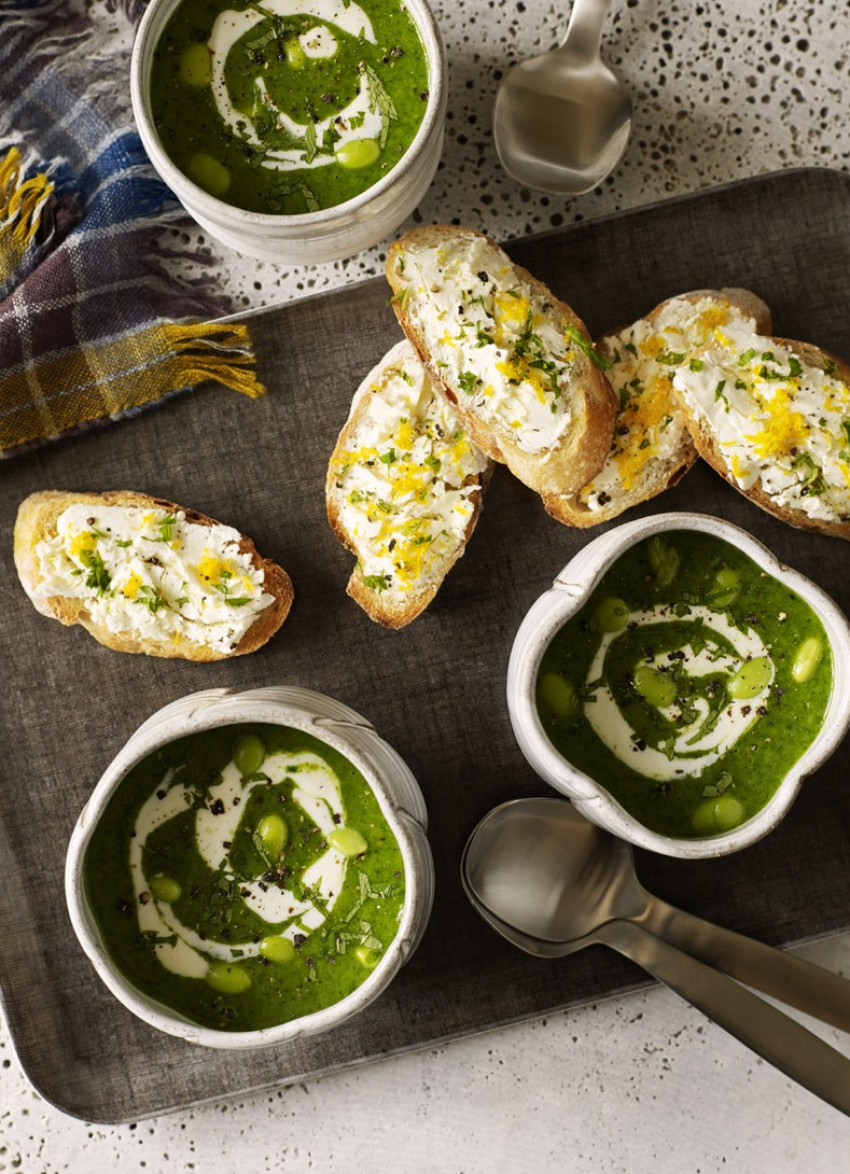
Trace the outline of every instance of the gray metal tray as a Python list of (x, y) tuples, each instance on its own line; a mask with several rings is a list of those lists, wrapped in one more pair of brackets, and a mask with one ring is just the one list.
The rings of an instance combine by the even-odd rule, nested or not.
[[(67, 1113), (103, 1123), (129, 1120), (278, 1084), (633, 988), (647, 980), (630, 963), (599, 947), (557, 962), (532, 960), (505, 944), (477, 918), (462, 896), (457, 866), (466, 836), (489, 807), (510, 797), (547, 792), (525, 764), (511, 735), (504, 697), (505, 668), (514, 633), (526, 609), (591, 534), (566, 528), (546, 516), (537, 497), (499, 468), (473, 541), (427, 613), (399, 634), (374, 626), (343, 591), (352, 564), (324, 521), (325, 465), (358, 381), (399, 335), (381, 280), (260, 313), (251, 323), (269, 396), (257, 403), (213, 387), (182, 395), (138, 416), (0, 464), (0, 658), (4, 671), (0, 734), (0, 984), (6, 1017), (22, 1067), (41, 1094)], [(73, 823), (106, 764), (145, 717), (181, 694), (212, 686), (250, 687), (288, 682), (330, 693), (364, 713), (411, 764), (428, 802), (438, 887), (433, 917), (422, 946), (388, 993), (355, 1021), (323, 1037), (254, 1054), (217, 1054), (158, 1034), (125, 1011), (98, 981), (72, 935), (63, 898), (63, 854)], [(18, 502), (40, 488), (98, 489), (123, 487), (159, 494), (236, 525), (291, 573), (297, 593), (292, 615), (268, 647), (246, 658), (207, 666), (121, 655), (36, 614), (14, 578), (10, 538)], [(736, 184), (514, 243), (509, 251), (577, 309), (595, 334), (637, 318), (665, 297), (699, 286), (749, 285), (773, 306), (777, 331), (850, 356), (850, 178), (834, 171), (797, 170)], [(637, 867), (649, 887), (689, 910), (776, 945), (835, 932), (850, 926), (850, 757), (846, 746), (810, 781), (782, 827), (758, 845), (724, 861), (689, 863), (641, 854)], [(702, 466), (643, 511), (694, 509), (735, 520), (850, 609), (850, 561), (845, 543), (792, 530), (757, 510)]]

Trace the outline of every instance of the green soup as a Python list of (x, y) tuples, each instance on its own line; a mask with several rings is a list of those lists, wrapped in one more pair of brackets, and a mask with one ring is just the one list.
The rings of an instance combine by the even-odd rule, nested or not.
[(262, 3), (229, 0), (183, 0), (169, 20), (155, 51), (150, 82), (152, 117), (163, 148), (178, 168), (207, 192), (237, 207), (261, 213), (298, 214), (334, 206), (368, 189), (391, 170), (410, 145), (423, 118), (428, 100), (428, 65), (418, 31), (401, 0), (266, 0)]
[(585, 606), (560, 629), (543, 656), (537, 682), (537, 709), (551, 742), (571, 763), (601, 783), (622, 806), (648, 828), (665, 835), (690, 838), (717, 835), (743, 823), (763, 807), (821, 729), (832, 688), (832, 653), (822, 623), (809, 605), (733, 545), (700, 531), (675, 531), (633, 546), (606, 572)]
[(400, 848), (362, 774), (346, 758), (316, 738), (286, 726), (247, 724), (223, 727), (176, 740), (139, 762), (120, 784), (97, 825), (84, 856), (83, 875), (86, 898), (112, 960), (133, 986), (199, 1025), (233, 1031), (249, 1031), (290, 1021), (334, 1004), (356, 989), (370, 974), (397, 933), (404, 896), (404, 873)]

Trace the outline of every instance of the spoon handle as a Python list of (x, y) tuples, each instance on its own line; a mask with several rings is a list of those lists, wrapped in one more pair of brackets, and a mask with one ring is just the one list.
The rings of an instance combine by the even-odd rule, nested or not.
[(648, 896), (646, 909), (636, 921), (645, 929), (687, 953), (782, 1002), (850, 1033), (850, 981), (820, 967), (777, 949), (706, 921), (676, 908), (657, 898)]
[(605, 22), (610, 4), (610, 0), (574, 0), (568, 27), (559, 50), (587, 61), (591, 61), (599, 54), (602, 30)]
[(607, 923), (594, 933), (594, 939), (622, 953), (659, 979), (739, 1040), (791, 1078), (844, 1113), (850, 1115), (850, 1060), (791, 1018), (729, 978), (652, 934), (634, 922), (615, 920)]

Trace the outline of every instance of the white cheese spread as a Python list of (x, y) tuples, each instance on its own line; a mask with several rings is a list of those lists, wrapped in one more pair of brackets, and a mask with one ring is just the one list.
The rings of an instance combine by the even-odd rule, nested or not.
[(352, 406), (352, 414), (362, 406), (364, 410), (345, 450), (336, 454), (330, 467), (340, 499), (339, 522), (355, 546), (365, 584), (400, 600), (412, 589), (420, 589), (442, 577), (446, 565), (464, 541), (488, 458), (470, 443), (449, 406), (434, 392), (431, 380), (408, 342), (400, 342), (364, 382)]
[(37, 598), (66, 597), (82, 600), (92, 622), (115, 634), (128, 632), (135, 638), (161, 642), (190, 643), (225, 654), (233, 652), (260, 612), (273, 602), (273, 597), (263, 591), (264, 574), (240, 548), (240, 534), (233, 528), (218, 524), (210, 526), (189, 522), (182, 511), (171, 513), (164, 509), (79, 503), (69, 506), (58, 519), (56, 536), (38, 542), (36, 549), (40, 578), (36, 592)]
[(718, 450), (737, 485), (745, 492), (756, 485), (779, 507), (799, 511), (818, 521), (832, 521), (850, 518), (850, 386), (835, 373), (835, 364), (826, 358), (823, 370), (789, 346), (736, 327), (715, 330), (711, 342), (696, 358), (678, 370), (673, 383), (691, 412), (710, 430)]
[(696, 300), (685, 297), (667, 300), (653, 317), (641, 319), (625, 329), (600, 340), (599, 350), (613, 364), (605, 372), (620, 402), (611, 450), (601, 471), (578, 497), (591, 512), (602, 508), (622, 494), (640, 488), (642, 479), (667, 462), (673, 462), (688, 445), (688, 432), (683, 415), (672, 402), (673, 377), (678, 367), (689, 360), (694, 350), (711, 341), (717, 328), (737, 325), (753, 331), (756, 323), (730, 302), (705, 296)]
[(410, 314), (422, 336), (434, 367), (461, 406), (508, 437), (522, 451), (533, 454), (556, 448), (573, 420), (569, 387), (577, 363), (585, 361), (590, 342), (565, 320), (541, 294), (517, 273), (507, 256), (482, 237), (459, 235), (437, 245), (410, 245), (398, 262), (398, 281), (409, 287), (396, 294), (404, 308), (411, 297)]

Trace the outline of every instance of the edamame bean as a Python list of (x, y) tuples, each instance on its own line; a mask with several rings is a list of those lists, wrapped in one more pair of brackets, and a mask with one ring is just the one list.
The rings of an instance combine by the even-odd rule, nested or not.
[(189, 163), (187, 171), (191, 179), (210, 194), (216, 196), (222, 195), (229, 188), (231, 177), (228, 168), (218, 160), (207, 153), (202, 152), (193, 156)]
[(276, 935), (271, 935), (262, 939), (259, 945), (259, 953), (271, 962), (277, 964), (284, 964), (290, 962), (295, 956), (296, 950), (293, 942), (287, 938)]
[(287, 60), (290, 67), (297, 70), (303, 69), (308, 61), (302, 45), (297, 37), (293, 37), (286, 40), (284, 48)]
[(376, 162), (380, 154), (380, 147), (378, 141), (371, 139), (356, 139), (348, 142), (339, 147), (335, 154), (337, 160), (341, 166), (347, 169), (358, 169), (366, 167)]
[(157, 875), (150, 879), (149, 884), (150, 891), (156, 899), (165, 903), (171, 904), (177, 901), (181, 895), (182, 891), (180, 884), (172, 878), (164, 875)]
[(218, 960), (211, 963), (205, 977), (207, 984), (219, 993), (226, 994), (238, 994), (247, 990), (251, 985), (250, 976), (241, 968), (234, 964)]
[(368, 846), (367, 842), (360, 832), (351, 827), (340, 827), (331, 832), (328, 838), (328, 843), (343, 855), (347, 857), (353, 857), (361, 855), (366, 852)]
[(380, 959), (380, 954), (376, 951), (363, 946), (359, 946), (354, 951), (355, 956), (360, 963), (367, 969), (371, 970), (375, 968)]
[(730, 606), (740, 592), (740, 577), (737, 571), (729, 567), (722, 567), (715, 574), (712, 588), (709, 594), (709, 600), (715, 606), (723, 608)]
[(772, 665), (770, 658), (766, 657), (756, 657), (741, 664), (737, 671), (727, 680), (727, 691), (730, 697), (737, 700), (752, 699), (762, 692), (771, 681)]
[(673, 677), (654, 669), (647, 665), (639, 665), (634, 671), (634, 681), (637, 692), (652, 706), (661, 707), (670, 705), (675, 699), (677, 692), (676, 682)]
[(720, 830), (730, 830), (742, 823), (744, 816), (744, 809), (742, 803), (731, 795), (723, 795), (715, 803), (715, 820)]
[(744, 816), (744, 808), (742, 802), (728, 794), (717, 798), (713, 798), (702, 804), (697, 808), (692, 817), (692, 825), (697, 832), (707, 835), (730, 830), (743, 822)]
[(265, 748), (262, 742), (255, 734), (245, 734), (236, 739), (233, 749), (233, 759), (237, 768), (243, 776), (252, 775), (260, 769), (265, 757)]
[(183, 52), (180, 59), (178, 72), (181, 82), (189, 86), (200, 87), (210, 84), (212, 77), (211, 59), (208, 47), (205, 43), (193, 42)]
[(795, 653), (791, 671), (793, 679), (798, 683), (805, 683), (812, 677), (822, 658), (823, 652), (823, 643), (818, 637), (809, 637), (800, 644)]
[(289, 836), (289, 830), (287, 824), (280, 815), (273, 813), (265, 816), (260, 820), (256, 830), (268, 857), (273, 861), (278, 861)]
[(630, 613), (628, 606), (622, 598), (611, 596), (601, 598), (593, 614), (600, 631), (611, 633), (624, 629)]
[(655, 575), (657, 586), (661, 588), (669, 587), (677, 575), (680, 564), (680, 557), (677, 551), (659, 534), (649, 540), (648, 547), (648, 556), (650, 565)]
[(579, 711), (579, 700), (575, 687), (559, 673), (550, 672), (542, 675), (538, 685), (538, 700), (541, 707), (547, 712), (559, 718), (569, 718), (577, 715)]

